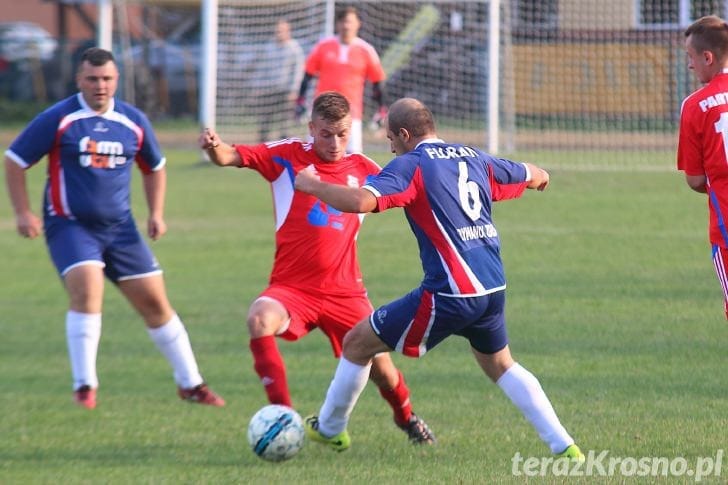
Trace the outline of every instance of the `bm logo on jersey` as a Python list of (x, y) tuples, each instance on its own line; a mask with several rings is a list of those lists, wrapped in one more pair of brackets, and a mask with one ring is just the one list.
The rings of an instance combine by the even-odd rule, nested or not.
[(340, 231), (344, 229), (342, 212), (332, 207), (328, 206), (317, 200), (309, 212), (307, 218), (309, 223), (314, 226), (324, 227), (328, 226), (332, 228)]
[[(344, 219), (343, 212), (336, 209), (323, 203), (317, 199), (307, 216), (308, 222), (312, 225), (320, 227), (325, 227), (327, 226), (340, 231), (345, 227), (343, 223)], [(359, 187), (359, 181), (357, 177), (351, 175), (347, 175), (347, 185), (350, 187)]]
[(79, 148), (80, 156), (79, 161), (81, 166), (86, 167), (107, 169), (112, 169), (119, 165), (125, 164), (127, 160), (123, 155), (124, 148), (122, 142), (114, 141), (94, 140), (87, 136), (79, 140)]

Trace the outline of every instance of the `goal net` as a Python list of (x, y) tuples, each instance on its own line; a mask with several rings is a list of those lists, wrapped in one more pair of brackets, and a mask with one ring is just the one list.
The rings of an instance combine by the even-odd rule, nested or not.
[[(535, 161), (559, 165), (579, 164), (617, 167), (638, 158), (641, 169), (673, 166), (680, 102), (696, 85), (686, 67), (682, 31), (692, 20), (706, 14), (725, 15), (723, 0), (500, 0), (497, 50), (489, 50), (491, 35), (490, 3), (486, 1), (285, 1), (219, 1), (218, 39), (217, 122), (220, 131), (233, 133), (239, 142), (259, 141), (261, 121), (276, 115), (284, 135), (307, 136), (307, 126), (293, 123), (293, 105), (268, 96), (265, 72), (277, 66), (267, 47), (280, 18), (289, 21), (292, 35), (306, 56), (317, 40), (333, 32), (334, 11), (345, 6), (356, 6), (363, 20), (359, 35), (377, 49), (387, 74), (386, 91), (389, 102), (407, 95), (424, 101), (435, 114), (439, 133), (445, 140), (472, 144), (486, 149), (489, 145), (489, 108), (497, 109), (498, 154), (532, 155)], [(381, 131), (365, 130), (364, 151), (384, 151), (389, 147)], [(367, 85), (365, 121), (375, 112)], [(489, 87), (489, 76), (497, 76), (497, 93)]]

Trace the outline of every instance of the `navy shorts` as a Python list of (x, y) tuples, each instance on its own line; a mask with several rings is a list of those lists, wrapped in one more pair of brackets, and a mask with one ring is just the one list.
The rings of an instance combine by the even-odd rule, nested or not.
[(459, 335), (468, 339), (472, 347), (482, 353), (491, 354), (503, 349), (508, 343), (504, 312), (505, 308), (505, 289), (487, 295), (474, 297), (455, 297), (438, 295), (420, 287), (401, 298), (383, 306), (374, 311), (370, 318), (370, 323), (374, 331), (389, 347), (410, 357), (420, 357), (450, 335)]
[(51, 258), (59, 274), (63, 277), (73, 268), (80, 265), (91, 264), (103, 267), (105, 275), (114, 282), (160, 274), (161, 270), (149, 247), (140, 234), (132, 217), (116, 225), (91, 228), (76, 221), (60, 217), (49, 216), (44, 219), (45, 236)]

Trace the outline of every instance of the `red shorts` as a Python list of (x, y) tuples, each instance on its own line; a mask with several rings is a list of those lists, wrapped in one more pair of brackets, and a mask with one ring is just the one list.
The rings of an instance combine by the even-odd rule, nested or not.
[(285, 340), (294, 341), (299, 339), (318, 327), (329, 338), (334, 355), (338, 358), (341, 354), (343, 338), (348, 331), (359, 322), (366, 319), (372, 313), (373, 308), (365, 293), (359, 296), (322, 295), (311, 293), (287, 286), (277, 285), (271, 285), (262, 292), (259, 297), (269, 298), (280, 302), (288, 311), (290, 318), (288, 325), (283, 332), (277, 335)]

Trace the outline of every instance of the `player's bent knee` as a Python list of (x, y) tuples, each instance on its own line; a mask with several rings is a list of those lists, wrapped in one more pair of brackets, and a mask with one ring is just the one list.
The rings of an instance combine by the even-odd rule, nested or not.
[(486, 354), (473, 349), (472, 349), (478, 363), (487, 376), (495, 383), (515, 362), (510, 353), (508, 345), (499, 351), (491, 354)]
[(361, 364), (368, 362), (381, 352), (389, 352), (390, 350), (376, 335), (367, 322), (362, 322), (349, 331), (344, 338), (343, 345), (344, 356), (350, 361)]
[(258, 338), (266, 336), (275, 335), (281, 328), (283, 324), (282, 320), (279, 317), (268, 312), (254, 312), (248, 315), (247, 322), (249, 333), (251, 338)]

